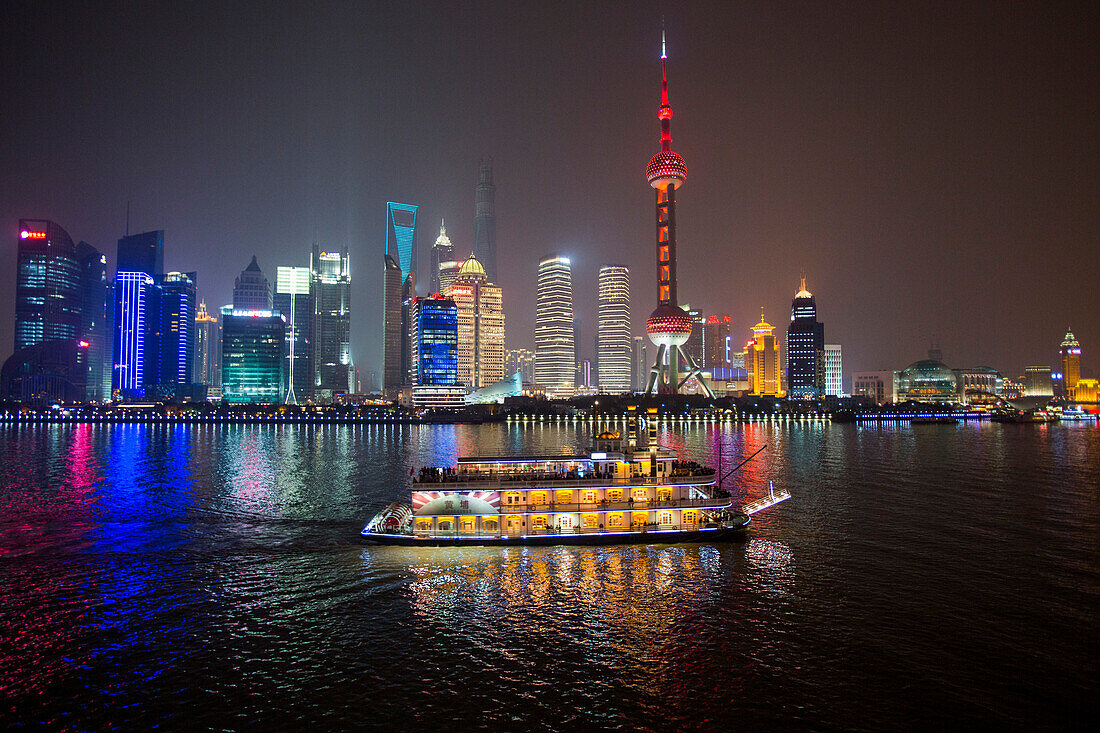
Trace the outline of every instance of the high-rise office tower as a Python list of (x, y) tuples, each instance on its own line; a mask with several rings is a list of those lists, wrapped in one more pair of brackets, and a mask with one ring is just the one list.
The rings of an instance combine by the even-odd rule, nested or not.
[(488, 159), (480, 162), (478, 183), (475, 192), (475, 209), (473, 254), (482, 264), (490, 282), (499, 283), (498, 279), (495, 212), (495, 187), (493, 182), (492, 161)]
[(111, 343), (110, 316), (113, 312), (113, 303), (109, 298), (110, 290), (107, 275), (107, 257), (88, 242), (80, 241), (76, 247), (75, 256), (81, 275), (82, 302), (81, 313), (81, 339), (87, 343), (87, 399), (91, 401), (109, 401), (111, 397), (111, 370), (109, 366), (111, 355)]
[(1053, 388), (1052, 369), (1048, 366), (1025, 366), (1025, 383), (1027, 396), (1032, 397), (1038, 396), (1051, 397), (1054, 395)]
[(228, 402), (276, 403), (282, 401), (286, 392), (284, 377), (284, 355), (286, 335), (286, 318), (273, 310), (242, 309), (225, 305), (221, 310), (222, 332), (222, 399)]
[(169, 272), (164, 275), (160, 283), (160, 337), (158, 341), (158, 382), (156, 386), (156, 395), (162, 397), (181, 397), (188, 392), (193, 381), (192, 374), (195, 346), (193, 323), (197, 307), (196, 273)]
[(699, 308), (692, 308), (689, 304), (682, 304), (682, 309), (686, 311), (692, 322), (692, 333), (682, 348), (694, 362), (702, 368), (705, 364), (704, 328), (706, 320)]
[(825, 389), (824, 394), (828, 396), (843, 396), (842, 359), (842, 347), (838, 344), (824, 344)]
[(272, 294), (270, 284), (258, 264), (256, 256), (253, 255), (250, 263), (236, 279), (233, 294), (233, 307), (238, 310), (272, 310)]
[(1067, 332), (1060, 346), (1060, 351), (1064, 389), (1067, 395), (1072, 395), (1081, 377), (1080, 363), (1081, 355), (1081, 347), (1071, 331), (1067, 329)]
[(15, 331), (15, 351), (49, 341), (64, 339), (77, 339), (81, 336), (83, 294), (81, 284), (81, 269), (77, 261), (76, 249), (68, 233), (56, 223), (46, 220), (20, 220), (16, 274)]
[(632, 390), (631, 375), (630, 287), (628, 267), (621, 265), (606, 264), (601, 266), (598, 273), (597, 374), (600, 392), (618, 394)]
[(444, 293), (445, 297), (453, 300), (457, 308), (458, 350), (458, 381), (472, 391), (494, 384), (505, 377), (505, 355), (504, 350), (505, 330), (501, 288), (490, 281), (478, 258), (472, 254), (464, 263), (454, 282)]
[[(657, 348), (655, 357), (646, 386), (646, 394), (658, 392), (676, 394), (688, 379), (696, 377), (703, 392), (710, 398), (714, 395), (703, 379), (698, 365), (683, 348), (690, 338), (693, 326), (691, 317), (679, 307), (677, 296), (676, 251), (676, 192), (686, 179), (686, 164), (683, 157), (671, 150), (670, 122), (673, 114), (668, 98), (665, 41), (662, 33), (661, 65), (662, 69), (662, 103), (658, 109), (661, 131), (661, 150), (650, 159), (645, 175), (650, 186), (655, 189), (656, 215), (657, 307), (647, 319), (646, 330), (650, 340)], [(681, 380), (677, 355), (682, 359), (687, 369), (686, 374)]]
[(412, 332), (413, 354), (413, 385), (418, 386), (455, 386), (459, 384), (458, 333), (458, 307), (454, 301), (438, 294), (416, 298), (412, 305), (413, 325)]
[(729, 357), (731, 317), (727, 314), (717, 314), (708, 317), (703, 327), (703, 340), (704, 344), (703, 365), (705, 369), (724, 368), (730, 367)]
[(161, 281), (164, 275), (163, 264), (164, 234), (162, 229), (121, 237), (117, 243), (116, 271), (114, 282), (114, 350), (112, 388), (120, 390), (124, 398), (143, 398), (155, 396), (158, 385), (165, 381), (161, 374), (164, 324), (161, 312)]
[(449, 260), (441, 262), (438, 269), (439, 281), (439, 292), (443, 292), (453, 283), (459, 272), (463, 263), (462, 261)]
[(787, 379), (790, 397), (817, 397), (825, 394), (826, 386), (824, 343), (824, 325), (818, 321), (814, 296), (807, 289), (804, 275), (792, 303), (791, 323), (787, 331), (786, 345)]
[(215, 397), (220, 396), (220, 368), (221, 326), (217, 316), (209, 313), (204, 300), (199, 304), (194, 321), (195, 342), (194, 359), (192, 371), (194, 382), (207, 386), (208, 396)]
[(774, 327), (765, 321), (762, 308), (761, 321), (752, 327), (753, 337), (753, 394), (760, 395), (776, 396), (780, 397), (784, 396), (781, 379), (779, 344), (774, 335)]
[(117, 271), (113, 287), (115, 304), (113, 351), (113, 369), (112, 390), (118, 390), (123, 398), (143, 398), (151, 384), (148, 372), (156, 373), (153, 368), (156, 352), (156, 341), (154, 332), (149, 323), (157, 312), (151, 301), (155, 301), (155, 285), (152, 277), (143, 272)]
[(401, 300), (401, 326), (400, 330), (401, 346), (400, 352), (401, 364), (400, 371), (402, 385), (412, 385), (412, 364), (410, 356), (412, 347), (412, 304), (415, 299), (416, 276), (414, 272), (405, 275), (402, 285)]
[(351, 357), (350, 338), (351, 303), (350, 298), (350, 257), (348, 253), (332, 252), (321, 252), (315, 244), (311, 256), (315, 318), (313, 333), (315, 381), (315, 393), (323, 399), (328, 399), (338, 394), (350, 394), (356, 391), (355, 372)]
[(571, 397), (574, 390), (574, 375), (576, 366), (574, 321), (570, 259), (560, 255), (549, 255), (542, 258), (539, 265), (536, 294), (536, 321), (535, 334), (536, 354), (535, 379), (550, 397)]
[(505, 371), (506, 375), (520, 373), (522, 383), (533, 383), (535, 380), (534, 376), (535, 360), (535, 353), (527, 349), (508, 349), (505, 354)]
[(441, 293), (446, 286), (441, 283), (440, 274), (443, 264), (454, 262), (454, 247), (446, 233), (445, 221), (441, 221), (440, 232), (431, 249), (430, 293)]
[(385, 394), (390, 395), (402, 385), (401, 369), (403, 360), (401, 355), (402, 337), (401, 333), (402, 319), (402, 276), (400, 266), (392, 256), (388, 254), (384, 256), (383, 351), (383, 376), (382, 389)]
[(416, 205), (393, 202), (387, 202), (386, 255), (391, 256), (401, 269), (402, 283), (411, 274), (415, 274), (417, 270), (416, 232), (418, 207)]
[(313, 396), (316, 379), (316, 371), (314, 361), (315, 340), (313, 336), (315, 323), (314, 281), (312, 270), (307, 267), (278, 266), (272, 307), (287, 319), (286, 365), (286, 381), (287, 389), (284, 400), (288, 405), (310, 400)]

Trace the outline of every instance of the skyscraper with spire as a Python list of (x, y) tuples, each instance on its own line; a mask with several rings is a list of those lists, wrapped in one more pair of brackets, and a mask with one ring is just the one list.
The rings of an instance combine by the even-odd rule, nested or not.
[(431, 269), (430, 276), (430, 294), (441, 293), (444, 287), (441, 283), (440, 270), (442, 264), (453, 262), (454, 258), (454, 247), (446, 233), (445, 220), (441, 220), (440, 232), (431, 249), (430, 264)]
[(473, 253), (482, 265), (490, 282), (499, 283), (497, 259), (495, 211), (495, 192), (491, 159), (481, 160), (479, 168), (479, 178), (475, 193), (475, 211)]
[[(650, 341), (658, 348), (646, 386), (646, 394), (661, 393), (676, 394), (690, 378), (696, 377), (702, 391), (710, 398), (714, 395), (703, 379), (700, 368), (683, 348), (692, 333), (692, 318), (679, 306), (677, 297), (676, 254), (676, 190), (686, 181), (686, 161), (671, 149), (670, 122), (673, 114), (668, 97), (665, 38), (662, 31), (661, 61), (662, 73), (662, 101), (657, 114), (661, 125), (660, 151), (651, 158), (646, 170), (646, 178), (656, 195), (656, 238), (657, 306), (647, 320), (646, 329)], [(686, 365), (686, 375), (681, 379), (679, 375), (679, 359)]]
[(824, 325), (817, 320), (816, 302), (813, 295), (807, 290), (805, 275), (800, 278), (800, 287), (792, 300), (791, 323), (788, 328), (785, 347), (788, 392), (791, 397), (820, 397), (826, 394), (826, 383)]

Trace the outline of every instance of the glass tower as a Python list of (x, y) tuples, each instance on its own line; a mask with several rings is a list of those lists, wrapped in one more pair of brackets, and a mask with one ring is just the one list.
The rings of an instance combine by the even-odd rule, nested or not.
[(574, 391), (576, 362), (574, 338), (574, 318), (572, 298), (571, 265), (569, 258), (559, 255), (550, 255), (541, 259), (539, 266), (536, 293), (536, 321), (535, 334), (536, 354), (535, 381), (542, 386), (549, 397), (571, 397)]
[(81, 335), (83, 294), (81, 286), (81, 272), (76, 256), (76, 249), (67, 232), (54, 222), (46, 220), (20, 220), (16, 277), (15, 330), (15, 350), (59, 339), (77, 339)]
[(806, 289), (805, 277), (801, 277), (800, 288), (792, 302), (791, 324), (787, 329), (786, 350), (788, 391), (791, 397), (818, 397), (826, 394), (826, 381), (823, 324), (818, 321), (814, 296)]
[(148, 386), (147, 373), (152, 362), (149, 351), (155, 352), (155, 343), (149, 327), (150, 301), (156, 287), (151, 276), (143, 272), (116, 271), (114, 284), (115, 304), (115, 323), (113, 348), (114, 358), (112, 388), (120, 391), (123, 398), (144, 398)]
[(196, 273), (171, 272), (164, 275), (160, 288), (160, 338), (159, 343), (158, 394), (167, 397), (180, 395), (179, 387), (191, 385), (195, 348), (195, 337), (194, 320), (197, 307)]
[(310, 268), (278, 266), (275, 293), (273, 298), (274, 308), (287, 318), (286, 375), (287, 392), (284, 399), (287, 404), (296, 404), (301, 400), (308, 400), (312, 397), (316, 379), (314, 360), (315, 341), (313, 337), (315, 321), (315, 305), (313, 295), (313, 280)]
[(286, 320), (280, 313), (269, 310), (247, 310), (225, 305), (221, 310), (222, 330), (222, 399), (229, 402), (277, 403), (283, 400), (285, 390), (283, 359), (286, 337)]
[(207, 386), (209, 396), (220, 396), (220, 364), (221, 328), (218, 318), (207, 311), (205, 301), (201, 301), (194, 320), (195, 346), (192, 373), (196, 382)]
[(387, 214), (386, 249), (385, 254), (392, 257), (401, 269), (402, 281), (410, 274), (415, 274), (417, 267), (416, 234), (416, 221), (418, 208), (416, 205), (393, 202), (388, 202), (386, 210)]
[(350, 347), (350, 322), (351, 316), (350, 293), (350, 256), (346, 253), (321, 251), (314, 245), (311, 257), (311, 269), (313, 284), (314, 314), (314, 353), (315, 393), (326, 399), (338, 394), (355, 393), (354, 370)]
[(402, 279), (400, 267), (392, 256), (387, 254), (384, 258), (384, 296), (383, 333), (383, 391), (388, 394), (402, 385), (401, 369), (402, 361), (401, 349), (402, 343), (401, 327), (402, 323)]
[(493, 182), (492, 159), (481, 161), (479, 168), (479, 178), (475, 193), (475, 228), (472, 252), (482, 264), (490, 282), (498, 283), (495, 213), (495, 187)]
[(418, 386), (431, 385), (454, 386), (459, 384), (458, 369), (458, 308), (453, 300), (439, 296), (417, 298), (414, 305), (414, 367), (414, 384)]
[(447, 285), (441, 283), (440, 274), (441, 266), (445, 263), (452, 263), (454, 259), (454, 246), (446, 233), (445, 221), (441, 221), (440, 232), (432, 247), (431, 254), (430, 294), (441, 293)]
[(605, 264), (600, 267), (598, 274), (598, 312), (597, 355), (599, 388), (601, 392), (618, 394), (632, 390), (632, 341), (630, 327), (630, 284), (628, 267), (621, 265)]

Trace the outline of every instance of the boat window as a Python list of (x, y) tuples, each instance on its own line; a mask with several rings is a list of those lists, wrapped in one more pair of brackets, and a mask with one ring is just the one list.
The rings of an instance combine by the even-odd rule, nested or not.
[(609, 489), (607, 492), (607, 497), (608, 501), (617, 502), (622, 501), (623, 495), (623, 489)]
[(582, 524), (584, 528), (596, 528), (598, 524), (598, 514), (584, 514), (582, 517)]
[(560, 490), (556, 492), (556, 497), (555, 499), (557, 503), (563, 503), (567, 504), (572, 502), (572, 490)]
[(621, 513), (614, 513), (608, 515), (608, 523), (610, 527), (623, 527), (623, 517)]
[(582, 500), (585, 503), (594, 503), (596, 500), (596, 496), (597, 492), (593, 489), (584, 490)]
[(538, 515), (532, 517), (532, 526), (537, 529), (543, 529), (546, 527), (547, 519), (546, 515)]
[(660, 512), (659, 519), (659, 523), (662, 525), (672, 525), (672, 512), (667, 510)]

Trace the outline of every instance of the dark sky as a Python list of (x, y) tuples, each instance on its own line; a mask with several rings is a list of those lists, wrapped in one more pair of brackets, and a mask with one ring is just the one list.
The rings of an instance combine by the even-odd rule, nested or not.
[(492, 155), (497, 185), (498, 243), (509, 347), (533, 347), (535, 273), (540, 255), (559, 250), (573, 257), (581, 358), (593, 350), (596, 268), (604, 261), (631, 267), (635, 332), (654, 305), (653, 196), (644, 179), (645, 163), (658, 148), (659, 44), (662, 11), (668, 33), (674, 147), (688, 162), (689, 177), (678, 198), (680, 298), (709, 312), (728, 311), (743, 338), (764, 305), (769, 322), (783, 327), (803, 268), (826, 327), (826, 342), (843, 344), (846, 369), (902, 368), (938, 340), (949, 366), (989, 364), (1013, 377), (1028, 363), (1052, 364), (1067, 325), (1083, 344), (1085, 373), (1100, 373), (1100, 268), (1099, 3), (797, 3), (769, 1), (752, 3), (440, 3), (257, 4), (219, 3), (211, 9), (146, 2), (116, 9), (73, 3), (4, 3), (0, 127), (0, 217), (7, 246), (0, 249), (0, 353), (11, 351), (16, 230), (19, 217), (47, 217), (113, 256), (130, 200), (131, 230), (166, 229), (166, 268), (198, 271), (200, 294), (214, 307), (230, 301), (233, 279), (255, 254), (271, 279), (278, 264), (306, 264), (310, 243), (350, 249), (354, 280), (353, 353), (363, 376), (380, 365), (381, 277), (387, 199), (420, 204), (422, 264), (443, 216), (460, 255), (470, 250), (478, 159)]

